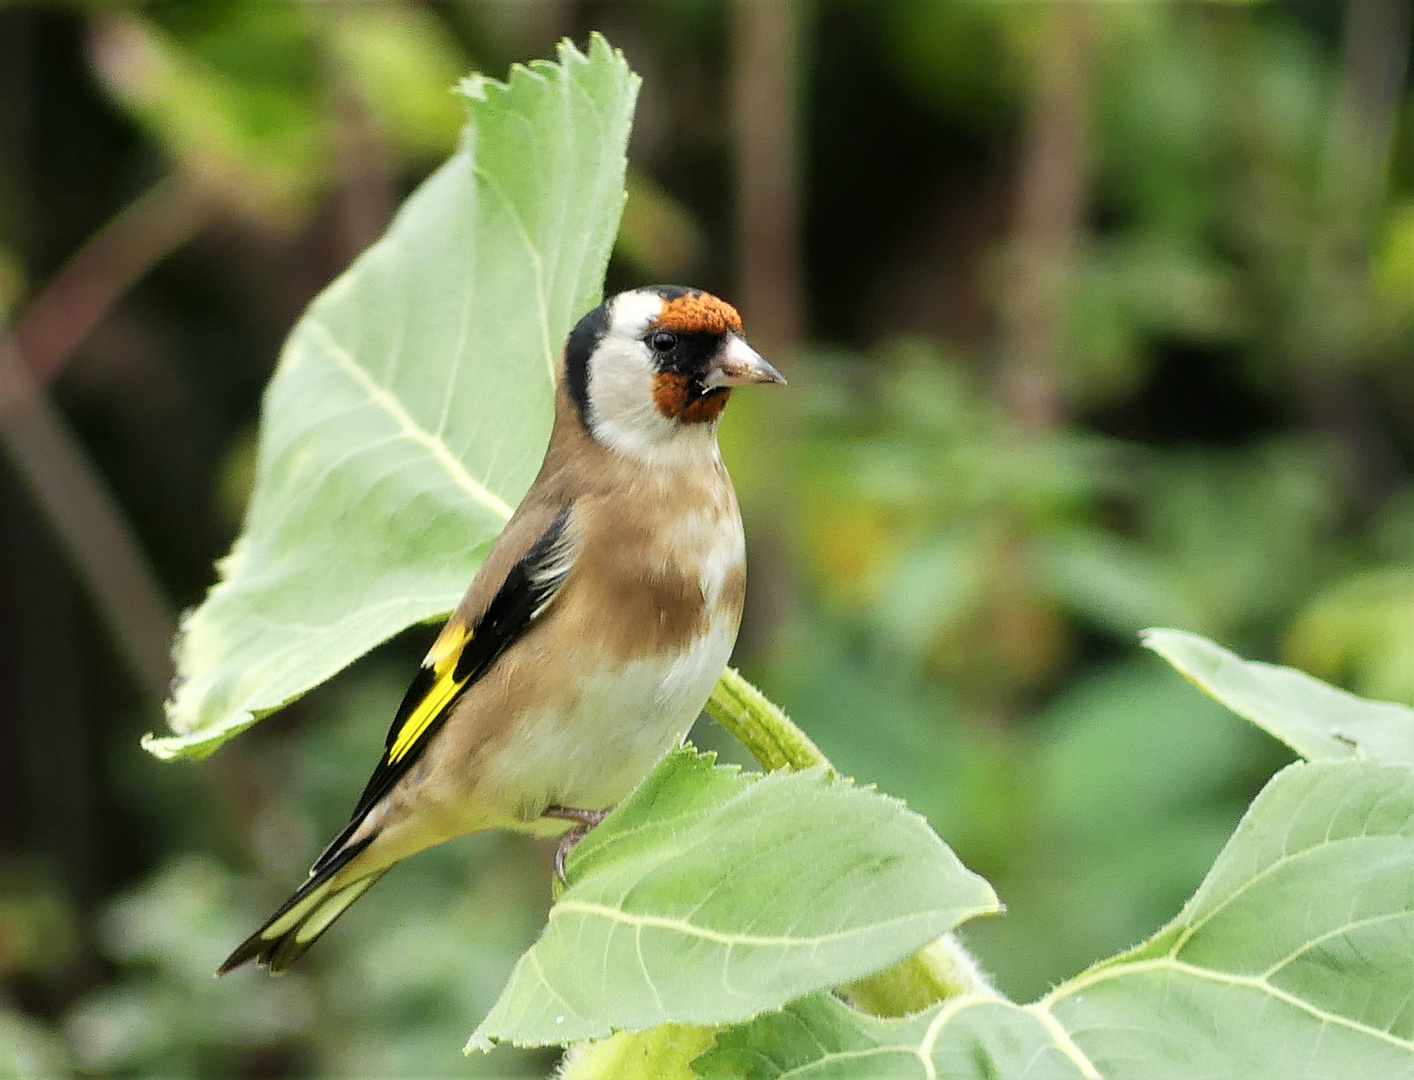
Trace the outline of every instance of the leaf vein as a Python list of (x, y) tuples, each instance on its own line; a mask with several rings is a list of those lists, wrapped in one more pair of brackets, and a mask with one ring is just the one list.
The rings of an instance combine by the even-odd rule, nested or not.
[(463, 463), (451, 453), (446, 444), (422, 428), (394, 395), (375, 381), (337, 341), (327, 327), (317, 319), (309, 317), (306, 324), (320, 336), (326, 354), (367, 394), (370, 401), (385, 412), (399, 428), (404, 437), (425, 448), (453, 481), (477, 502), (504, 520), (509, 520), (513, 508), (470, 475)]
[(828, 934), (805, 937), (734, 934), (695, 925), (678, 918), (650, 915), (635, 915), (618, 909), (587, 901), (565, 898), (551, 909), (550, 919), (572, 913), (602, 918), (613, 924), (668, 930), (719, 944), (769, 948), (802, 948), (874, 933), (885, 927), (926, 920), (932, 917), (953, 918), (953, 911), (944, 909), (917, 911), (878, 922), (866, 927), (853, 928)]
[(1070, 1033), (1049, 1010), (1048, 1006), (1042, 1003), (1022, 1007), (1037, 1018), (1047, 1032), (1052, 1042), (1062, 1055), (1074, 1064), (1086, 1080), (1102, 1080), (1102, 1075), (1093, 1063), (1074, 1041)]
[(1357, 928), (1368, 926), (1391, 920), (1414, 917), (1414, 912), (1406, 911), (1398, 911), (1347, 922), (1313, 938), (1272, 965), (1261, 974), (1260, 979), (1268, 979), (1298, 958), (1326, 941)]
[(1184, 929), (1176, 940), (1168, 955), (1175, 957), (1204, 926), (1258, 883), (1287, 865), (1318, 853), (1329, 847), (1372, 839), (1376, 839), (1363, 833), (1332, 840), (1327, 839), (1289, 854), (1284, 853), (1255, 873), (1220, 901), (1208, 912)]
[(1169, 955), (1150, 960), (1133, 962), (1095, 969), (1058, 987), (1029, 1009), (1049, 1009), (1055, 1002), (1071, 996), (1088, 987), (1132, 975), (1165, 970), (1228, 986), (1259, 990), (1322, 1021), (1367, 1035), (1414, 1054), (1414, 1042), (1354, 1019), (1327, 1012), (1315, 1004), (1273, 985), (1261, 976), (1242, 976), (1199, 967), (1185, 962)]
[(552, 382), (555, 378), (555, 349), (551, 339), (546, 292), (544, 264), (541, 253), (516, 205), (494, 176), (478, 164), (474, 172), (502, 202), (510, 219), (520, 234), (531, 260), (536, 280), (535, 298), (542, 337), (542, 346), (547, 362)]

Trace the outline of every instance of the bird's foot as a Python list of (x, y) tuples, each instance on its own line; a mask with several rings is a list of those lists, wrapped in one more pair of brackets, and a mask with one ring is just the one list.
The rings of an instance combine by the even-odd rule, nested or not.
[(554, 866), (556, 877), (562, 886), (568, 884), (564, 870), (564, 862), (569, 853), (584, 837), (590, 828), (600, 823), (609, 812), (602, 810), (590, 810), (557, 806), (546, 807), (541, 816), (575, 822), (574, 826), (560, 837), (554, 856)]

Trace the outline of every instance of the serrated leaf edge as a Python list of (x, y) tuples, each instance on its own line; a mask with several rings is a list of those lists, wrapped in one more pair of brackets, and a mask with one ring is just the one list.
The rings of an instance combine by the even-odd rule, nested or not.
[[(965, 908), (956, 906), (908, 913), (865, 928), (809, 937), (732, 935), (674, 918), (635, 915), (594, 902), (579, 900), (568, 894), (554, 903), (547, 917), (546, 929), (559, 913), (577, 913), (629, 926), (673, 930), (691, 937), (731, 946), (789, 947), (824, 943), (874, 931), (881, 927), (956, 914), (952, 928), (979, 916), (1000, 913), (1004, 908), (989, 882), (960, 864), (963, 870), (987, 889), (989, 902)], [(873, 784), (859, 785), (853, 778), (836, 773), (829, 766), (816, 766), (801, 770), (778, 769), (767, 772), (748, 771), (735, 764), (715, 765), (716, 752), (701, 752), (686, 743), (671, 754), (692, 759), (691, 765), (705, 764), (713, 771), (728, 772), (745, 782), (722, 803), (710, 809), (713, 815), (763, 784), (801, 782), (805, 780), (825, 781), (821, 786), (860, 791), (891, 806), (923, 825), (943, 849), (951, 851), (921, 815), (910, 809), (902, 799), (879, 792)], [(503, 1043), (522, 1048), (546, 1045), (541, 1043), (504, 1040), (482, 1034), (490, 1013), (472, 1033), (462, 1052), (486, 1052)], [(563, 1003), (568, 1013), (584, 1019), (550, 984), (532, 944), (517, 963), (529, 961), (544, 989)], [(627, 836), (696, 814), (689, 812), (635, 826), (605, 841), (600, 850)], [(768, 1009), (733, 1022), (733, 1026), (748, 1023), (774, 1010)], [(610, 1026), (603, 1037), (629, 1030)], [(572, 879), (576, 848), (567, 867)], [(978, 996), (978, 1001), (996, 1001), (1005, 999)]]
[[(804, 947), (832, 942), (873, 933), (880, 929), (951, 914), (956, 907), (921, 910), (871, 924), (863, 929), (853, 929), (812, 936), (768, 935), (755, 935), (718, 931), (682, 919), (649, 915), (637, 915), (594, 902), (568, 898), (559, 900), (554, 910), (564, 914), (582, 913), (630, 927), (672, 930), (690, 937), (730, 946), (746, 946), (767, 948)], [(960, 922), (996, 909), (985, 906), (970, 909)]]

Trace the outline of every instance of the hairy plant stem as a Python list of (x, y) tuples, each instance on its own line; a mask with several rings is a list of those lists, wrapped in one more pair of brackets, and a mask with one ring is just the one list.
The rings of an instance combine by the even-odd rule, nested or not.
[(762, 766), (769, 770), (785, 768), (797, 770), (818, 766), (834, 769), (812, 740), (788, 718), (782, 710), (732, 668), (727, 668), (717, 683), (705, 708), (706, 713), (745, 746)]
[(860, 1010), (879, 1017), (900, 1017), (914, 1014), (950, 998), (963, 995), (999, 996), (974, 958), (953, 935), (947, 933), (897, 965), (839, 988), (841, 993)]
[(670, 1023), (641, 1032), (617, 1034), (606, 1039), (576, 1044), (567, 1051), (557, 1075), (558, 1080), (695, 1080), (697, 1074), (691, 1067), (691, 1061), (714, 1046), (716, 1028)]

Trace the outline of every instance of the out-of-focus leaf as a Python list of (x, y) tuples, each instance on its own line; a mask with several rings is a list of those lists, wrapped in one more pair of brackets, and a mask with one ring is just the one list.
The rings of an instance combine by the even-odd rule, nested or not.
[(983, 126), (1009, 114), (1023, 96), (1024, 74), (1019, 64), (997, 63), (998, 55), (1006, 56), (1006, 13), (983, 5), (938, 4), (932, 0), (907, 0), (878, 8), (886, 45), (899, 75), (912, 85), (921, 101), (945, 113), (952, 122), (960, 120)]
[(658, 280), (683, 280), (700, 264), (706, 250), (706, 238), (689, 209), (641, 171), (630, 170), (627, 179), (627, 196), (621, 229), (616, 244), (616, 252), (649, 277)]
[(890, 655), (915, 665), (941, 633), (958, 630), (966, 616), (985, 599), (987, 559), (991, 555), (984, 532), (959, 528), (942, 530), (898, 558), (881, 584), (879, 597), (875, 605), (874, 629)]
[[(1206, 45), (1200, 20), (1189, 19), (1163, 5), (1129, 5), (1094, 25), (1101, 44), (1095, 55), (1093, 106), (1096, 181), (1105, 199), (1123, 208), (1127, 226), (1121, 235), (1171, 243), (1175, 252), (1192, 237), (1204, 238), (1220, 203), (1221, 189), (1214, 183), (1215, 161), (1213, 147), (1222, 141), (1221, 56)], [(1190, 317), (1174, 308), (1180, 320)]]
[(1127, 637), (1155, 623), (1193, 624), (1197, 618), (1180, 589), (1170, 581), (1164, 562), (1142, 547), (1097, 527), (1060, 529), (1036, 539), (1034, 553), (1048, 589), (1071, 610), (1110, 631)]
[(1291, 442), (1272, 442), (1238, 454), (1218, 456), (1205, 453), (1171, 454), (1156, 460), (1144, 475), (1141, 537), (1174, 593), (1197, 616), (1191, 627), (1205, 633), (1229, 636), (1287, 612), (1292, 602), (1303, 597), (1322, 571), (1322, 540), (1335, 518), (1339, 495), (1328, 455), (1315, 445)]
[(667, 757), (638, 790), (576, 848), (566, 866), (571, 885), (553, 908), (541, 939), (522, 957), (500, 1001), (471, 1037), (470, 1048), (487, 1049), (497, 1041), (537, 1046), (603, 1037), (617, 1030), (637, 1031), (665, 1023), (717, 1024), (741, 1021), (800, 997), (889, 967), (968, 918), (999, 909), (987, 882), (967, 871), (924, 821), (897, 802), (815, 769), (794, 773), (744, 774), (686, 748)]
[[(1012, 996), (1024, 1000), (1044, 992), (1065, 977), (1144, 938), (1176, 911), (1202, 880), (1247, 807), (1251, 780), (1289, 760), (1257, 729), (1236, 722), (1224, 707), (1198, 693), (1164, 667), (1143, 656), (1090, 671), (1063, 691), (1026, 725), (1033, 762), (1029, 779), (1015, 781), (1003, 817), (1017, 815), (1017, 804), (1027, 807), (1026, 832), (1012, 835), (1006, 861), (988, 862), (963, 842), (971, 834), (950, 825), (941, 831), (970, 864), (986, 874), (1009, 905), (1006, 918), (977, 921), (966, 928), (968, 943)], [(971, 810), (974, 816), (996, 815), (982, 791)], [(1057, 911), (1067, 912), (1063, 933), (1055, 932)]]
[(274, 6), (253, 0), (234, 0), (200, 18), (171, 8), (155, 10), (150, 18), (129, 13), (97, 19), (90, 48), (98, 75), (120, 105), (128, 109), (204, 193), (251, 220), (285, 226), (307, 212), (334, 168), (333, 126), (338, 122), (335, 105), (341, 91), (359, 100), (387, 144), (421, 158), (441, 156), (466, 118), (451, 90), (467, 66), (458, 44), (435, 15), (421, 8), (396, 2), (380, 5)]
[(1293, 1076), (1407, 1079), (1414, 1077), (1414, 1009), (1410, 1008), (1409, 975), (1414, 960), (1414, 768), (1350, 761), (1294, 764), (1275, 777), (1253, 805), (1198, 892), (1177, 919), (1149, 942), (1065, 982), (1033, 1005), (1021, 1006), (978, 995), (961, 996), (908, 1021), (894, 1022), (863, 1017), (822, 994), (718, 1036), (716, 1047), (696, 1062), (705, 1077), (771, 1080), (788, 1076), (982, 1080), (1102, 1080), (1189, 1080), (1196, 1076), (1229, 1076), (1252, 1080), (1289, 1080)]
[(1362, 695), (1414, 705), (1414, 568), (1405, 565), (1373, 568), (1356, 574), (1320, 594), (1298, 617), (1289, 630), (1284, 645), (1284, 654), (1294, 665), (1329, 679), (1347, 679)]
[(1157, 337), (1203, 341), (1230, 340), (1243, 328), (1233, 273), (1210, 257), (1186, 248), (1182, 241), (1159, 233), (1123, 240), (1091, 241), (1078, 258), (1060, 375), (1071, 400), (1092, 405), (1119, 400), (1132, 393), (1147, 371), (1149, 359), (1144, 343)]
[(1364, 700), (1294, 669), (1245, 660), (1198, 635), (1171, 629), (1150, 629), (1142, 635), (1143, 644), (1161, 656), (1198, 687), (1283, 742), (1308, 760), (1344, 760), (1354, 758), (1375, 758), (1414, 765), (1414, 710), (1397, 704)]
[[(1264, 742), (1261, 735), (1235, 723), (1219, 704), (1201, 697), (1159, 666), (1139, 660), (1099, 667), (1062, 693), (1033, 721), (1043, 770), (1039, 783), (1046, 798), (1041, 814), (1075, 832), (1093, 835), (1101, 848), (1147, 830), (1179, 809), (1195, 811), (1238, 784)], [(1235, 815), (1175, 901), (1187, 895), (1209, 865), (1236, 821)], [(1113, 852), (1096, 851), (1097, 857), (1115, 857)]]
[(441, 156), (466, 118), (451, 90), (468, 66), (460, 46), (441, 21), (428, 8), (394, 3), (334, 5), (321, 12), (331, 61), (342, 84), (361, 99), (384, 138), (420, 157)]
[(402, 628), (449, 611), (536, 471), (550, 427), (555, 359), (573, 322), (597, 302), (621, 206), (626, 144), (638, 80), (620, 55), (596, 35), (587, 58), (565, 42), (558, 62), (514, 68), (508, 84), (477, 79), (464, 90), (473, 120), (466, 145), (408, 200), (386, 234), (313, 303), (293, 330), (265, 399), (257, 482), (244, 528), (205, 602), (185, 619), (177, 650), (178, 685), (167, 711), (175, 736), (144, 742), (157, 756), (202, 756), (259, 718), (294, 699)]
[(126, 976), (83, 997), (66, 1017), (66, 1030), (78, 1063), (89, 1073), (135, 1072), (145, 1074), (197, 1075), (204, 1052), (213, 1044), (254, 1048), (294, 1038), (311, 1023), (314, 1004), (303, 976), (272, 984), (257, 981), (217, 982), (211, 974), (225, 952), (263, 912), (231, 873), (202, 857), (187, 857), (171, 862), (145, 883), (107, 907), (99, 926), (103, 952)]
[(0, 862), (0, 980), (10, 980), (22, 975), (47, 981), (60, 979), (80, 955), (81, 930), (73, 902), (53, 875), (24, 860), (7, 859)]
[(1379, 247), (1372, 268), (1372, 282), (1376, 296), (1385, 309), (1386, 317), (1406, 330), (1414, 318), (1414, 199), (1406, 199), (1390, 208)]
[(34, 1018), (15, 1011), (0, 1009), (0, 1075), (10, 1080), (62, 1080), (75, 1074), (70, 1056), (62, 1038)]
[(211, 197), (254, 220), (283, 223), (305, 208), (325, 176), (332, 152), (324, 100), (315, 90), (315, 65), (298, 8), (263, 5), (233, 5), (219, 25), (191, 41), (180, 38), (136, 14), (110, 14), (95, 21), (90, 50), (99, 79), (177, 163), (186, 177)]

